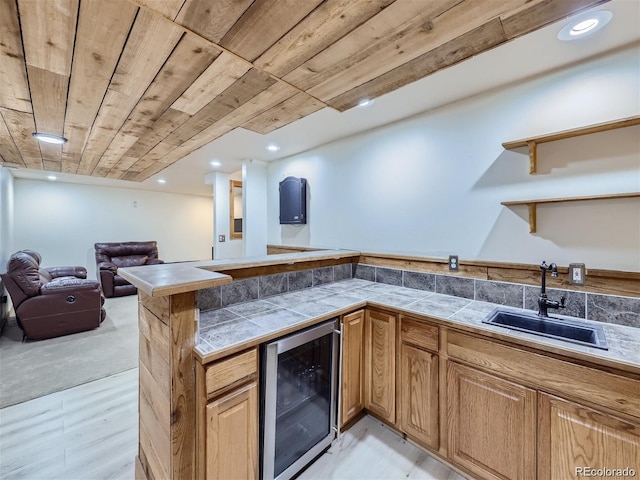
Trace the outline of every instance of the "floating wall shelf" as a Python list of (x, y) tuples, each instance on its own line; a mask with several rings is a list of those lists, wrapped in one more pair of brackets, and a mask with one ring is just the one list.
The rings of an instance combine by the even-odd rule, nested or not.
[(636, 193), (613, 194), (596, 196), (572, 197), (561, 198), (539, 199), (519, 201), (500, 202), (506, 207), (527, 205), (529, 212), (529, 219), (530, 233), (535, 233), (537, 228), (537, 204), (570, 202), (581, 201), (614, 199), (627, 198), (640, 198), (640, 192)]
[(622, 128), (640, 124), (640, 116), (636, 116), (627, 118), (563, 131), (502, 143), (503, 147), (508, 150), (529, 146), (530, 172), (528, 173), (533, 174), (537, 173), (537, 144), (544, 143), (595, 133)]

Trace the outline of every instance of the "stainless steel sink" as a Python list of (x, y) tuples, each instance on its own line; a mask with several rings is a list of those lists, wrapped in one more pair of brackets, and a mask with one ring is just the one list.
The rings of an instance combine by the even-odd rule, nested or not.
[(574, 322), (548, 317), (541, 317), (534, 313), (518, 312), (501, 308), (496, 308), (481, 322), (500, 326), (533, 334), (558, 339), (577, 344), (608, 350), (605, 334), (602, 327)]

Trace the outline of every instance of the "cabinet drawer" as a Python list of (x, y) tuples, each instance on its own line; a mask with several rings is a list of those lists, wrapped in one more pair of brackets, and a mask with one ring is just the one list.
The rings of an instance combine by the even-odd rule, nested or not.
[(436, 352), (438, 352), (438, 339), (439, 331), (438, 327), (419, 320), (403, 316), (401, 318), (401, 340), (403, 343), (407, 343)]
[(258, 354), (257, 349), (252, 349), (215, 362), (206, 368), (206, 388), (207, 398), (210, 399), (227, 391), (248, 381), (257, 379), (258, 373)]
[(569, 362), (460, 333), (450, 331), (447, 336), (447, 352), (450, 358), (514, 379), (518, 382), (540, 389), (600, 405), (640, 418), (640, 382), (636, 380), (593, 368)]

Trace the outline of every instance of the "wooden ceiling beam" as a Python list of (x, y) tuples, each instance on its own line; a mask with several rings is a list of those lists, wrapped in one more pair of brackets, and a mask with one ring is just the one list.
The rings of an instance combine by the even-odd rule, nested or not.
[(7, 128), (19, 152), (26, 167), (41, 170), (43, 169), (43, 164), (38, 142), (33, 139), (32, 134), (35, 130), (34, 114), (1, 108), (0, 113), (4, 119)]
[(6, 123), (2, 114), (2, 110), (0, 107), (0, 152), (2, 152), (3, 162), (15, 165), (26, 167), (19, 150), (16, 145), (13, 138), (10, 133)]
[(100, 158), (128, 117), (131, 112), (166, 61), (183, 35), (183, 31), (165, 18), (145, 10), (140, 10), (132, 28), (100, 109), (93, 126), (79, 166), (79, 173), (91, 174)]
[(339, 0), (327, 0), (319, 6), (253, 62), (258, 67), (278, 77), (282, 77), (301, 65), (339, 40), (380, 12), (396, 0), (371, 0), (367, 1)]
[(68, 77), (70, 75), (78, 11), (78, 0), (18, 0), (18, 4), (26, 63), (35, 67)]
[(77, 31), (65, 118), (64, 135), (69, 141), (63, 146), (62, 160), (68, 164), (68, 170), (77, 169), (92, 127), (138, 11), (138, 7), (125, 0), (110, 0), (106, 1), (81, 1), (77, 27)]
[(257, 58), (314, 10), (323, 0), (264, 0), (259, 2), (253, 2), (239, 19), (218, 43), (222, 46), (251, 62)]
[[(32, 112), (31, 101), (27, 78), (17, 5), (15, 0), (0, 0), (0, 66), (0, 107), (30, 113)], [(11, 153), (5, 155), (11, 157)]]
[(418, 80), (430, 74), (453, 65), (501, 44), (507, 41), (501, 22), (496, 18), (479, 27), (436, 48), (404, 64), (357, 87), (335, 97), (326, 102), (338, 111), (345, 111), (358, 105), (359, 101), (365, 98), (375, 98)]
[(289, 124), (325, 107), (325, 104), (301, 93), (298, 93), (279, 104), (247, 121), (240, 126), (246, 129), (264, 135), (284, 126)]
[(254, 0), (218, 0), (214, 2), (208, 2), (205, 6), (201, 0), (186, 0), (175, 20), (176, 23), (196, 33), (202, 37), (217, 45), (225, 35), (251, 5)]
[(581, 11), (609, 1), (609, 0), (532, 0), (520, 7), (506, 12), (500, 17), (506, 35), (508, 39), (513, 39), (531, 32), (558, 20), (575, 14)]

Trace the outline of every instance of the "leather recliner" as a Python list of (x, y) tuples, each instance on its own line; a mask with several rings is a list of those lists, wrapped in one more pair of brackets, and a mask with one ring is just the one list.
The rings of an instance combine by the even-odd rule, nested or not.
[(159, 264), (165, 263), (158, 259), (157, 241), (151, 241), (139, 242), (94, 243), (97, 273), (105, 297), (115, 297), (136, 294), (138, 289), (116, 273), (118, 268), (135, 266)]
[(18, 325), (23, 331), (25, 338), (36, 340), (51, 338), (98, 328), (107, 314), (103, 308), (104, 298), (101, 294), (99, 282), (86, 279), (87, 272), (84, 267), (64, 267), (40, 268), (41, 256), (32, 250), (23, 250), (13, 254), (8, 261), (6, 273), (0, 275), (12, 301)]

